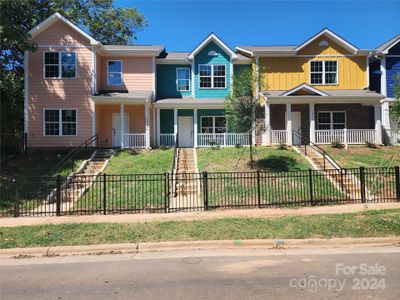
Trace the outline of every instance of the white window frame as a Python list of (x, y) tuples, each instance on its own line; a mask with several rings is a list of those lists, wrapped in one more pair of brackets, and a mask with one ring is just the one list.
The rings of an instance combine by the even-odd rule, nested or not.
[[(318, 111), (317, 114), (317, 130), (344, 130), (342, 129), (334, 129), (333, 126), (335, 124), (344, 124), (342, 123), (334, 123), (333, 120), (333, 114), (336, 113), (344, 113), (345, 118), (344, 127), (345, 128), (347, 128), (347, 115), (346, 111)], [(320, 122), (319, 121), (319, 114), (322, 113), (329, 113), (330, 115), (330, 121), (329, 126), (330, 124), (330, 129), (319, 129)], [(324, 124), (329, 124), (327, 123), (321, 123)]]
[[(215, 125), (215, 118), (221, 117), (225, 118), (225, 133), (227, 132), (227, 128), (226, 117), (224, 116), (201, 116), (200, 126), (200, 130), (201, 134), (222, 134), (220, 133), (216, 133), (215, 130), (216, 126)], [(203, 133), (202, 128), (203, 130), (203, 118), (212, 118), (212, 133)], [(220, 128), (222, 127), (217, 127)]]
[[(122, 60), (107, 60), (107, 85), (112, 86), (122, 86), (123, 84), (123, 64)], [(111, 84), (109, 81), (109, 74), (111, 73), (116, 74), (120, 74), (121, 76), (121, 83), (119, 84)], [(119, 72), (109, 72), (109, 62), (120, 62), (121, 66), (121, 71)]]
[[(330, 86), (328, 85), (334, 86), (339, 85), (339, 62), (336, 60), (311, 60), (309, 64), (309, 79), (310, 85), (323, 85)], [(334, 73), (332, 72), (326, 72), (325, 69), (325, 62), (336, 62), (337, 69), (336, 72), (336, 82), (334, 83), (326, 83), (325, 76), (326, 73)], [(311, 80), (311, 74), (314, 73), (318, 73), (316, 72), (311, 72), (311, 66), (313, 62), (322, 62), (322, 83), (312, 83)]]
[[(64, 80), (77, 79), (78, 68), (77, 67), (78, 56), (76, 51), (43, 51), (43, 79), (49, 80), (54, 79), (62, 79)], [(62, 53), (74, 53), (75, 55), (75, 76), (73, 77), (62, 77), (62, 58), (61, 60)], [(58, 77), (46, 77), (46, 68), (45, 57), (46, 53), (57, 53), (58, 55)], [(48, 65), (55, 66), (55, 64), (46, 64)]]
[[(213, 89), (220, 89), (222, 90), (227, 88), (227, 84), (226, 80), (227, 76), (227, 68), (225, 64), (198, 64), (198, 88), (202, 90)], [(211, 87), (201, 87), (200, 84), (200, 66), (211, 66), (211, 76), (202, 76), (205, 77), (211, 77)], [(214, 87), (214, 70), (214, 66), (223, 66), (225, 69), (224, 83), (224, 87)], [(222, 78), (222, 76), (215, 76), (216, 77)]]
[[(78, 136), (78, 113), (77, 109), (73, 108), (44, 108), (43, 111), (43, 136), (50, 137), (74, 137)], [(62, 118), (62, 111), (66, 111), (67, 110), (75, 111), (76, 123), (75, 121), (76, 125), (75, 135), (63, 135), (62, 128), (62, 123), (63, 125)], [(59, 119), (58, 123), (59, 129), (59, 134), (57, 135), (47, 135), (46, 132), (46, 123), (45, 114), (47, 110), (57, 110), (59, 115)]]
[[(191, 90), (191, 73), (190, 68), (186, 67), (179, 67), (177, 68), (176, 69), (176, 90), (179, 92), (190, 92)], [(188, 84), (189, 88), (186, 90), (181, 90), (180, 91), (178, 81), (181, 80), (186, 80), (190, 83)], [(179, 70), (183, 70), (181, 69), (188, 70), (188, 75), (189, 75), (188, 79), (179, 79), (178, 74), (179, 74)]]

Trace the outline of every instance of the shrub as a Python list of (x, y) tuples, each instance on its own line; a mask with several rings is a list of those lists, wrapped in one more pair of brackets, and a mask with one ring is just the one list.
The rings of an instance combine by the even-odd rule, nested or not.
[(239, 144), (235, 144), (235, 148), (243, 148), (243, 145)]
[(162, 150), (167, 150), (171, 147), (165, 146), (160, 146), (159, 149)]
[(283, 143), (281, 143), (278, 145), (278, 149), (281, 150), (287, 150), (288, 148), (287, 144)]
[(369, 148), (377, 148), (376, 144), (372, 142), (366, 141), (365, 144), (366, 147)]
[(343, 149), (344, 147), (344, 146), (340, 141), (336, 140), (337, 141), (333, 141), (331, 142), (331, 146), (332, 148)]
[(219, 150), (221, 148), (219, 143), (215, 141), (209, 141), (208, 143), (211, 147), (212, 150)]

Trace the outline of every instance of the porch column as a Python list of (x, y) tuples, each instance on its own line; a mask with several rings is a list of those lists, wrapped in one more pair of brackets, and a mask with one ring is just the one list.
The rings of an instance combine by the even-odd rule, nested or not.
[[(96, 104), (93, 104), (92, 121), (92, 136), (96, 135)], [(93, 142), (92, 146), (96, 146), (96, 142), (98, 143), (98, 141), (96, 141), (94, 142)]]
[(381, 109), (382, 125), (383, 128), (385, 133), (384, 137), (382, 138), (385, 143), (390, 143), (391, 126), (390, 123), (389, 106), (389, 102), (385, 100), (384, 101), (381, 105)]
[(149, 104), (146, 100), (145, 109), (145, 121), (146, 125), (145, 126), (145, 146), (148, 150), (150, 147), (150, 113)]
[(178, 141), (177, 141), (178, 125), (178, 110), (176, 109), (174, 109), (174, 141), (176, 145)]
[(375, 130), (376, 138), (375, 143), (378, 144), (382, 144), (382, 125), (381, 118), (380, 103), (375, 103), (377, 104), (374, 104), (375, 125)]
[(286, 126), (287, 136), (287, 143), (288, 145), (292, 145), (293, 143), (292, 134), (292, 116), (291, 105), (292, 104), (288, 103), (286, 105), (287, 122)]
[(156, 132), (157, 138), (157, 145), (158, 147), (161, 146), (160, 141), (160, 133), (161, 135), (160, 129), (161, 125), (160, 127), (160, 110), (158, 107), (156, 110), (157, 120), (156, 119), (157, 128)]
[(122, 102), (120, 105), (120, 112), (121, 130), (120, 137), (121, 135), (120, 141), (121, 139), (121, 149), (123, 149), (125, 145), (124, 144), (124, 131), (125, 133), (124, 124), (124, 105)]
[(271, 143), (271, 133), (270, 116), (270, 105), (266, 100), (268, 99), (265, 99), (265, 139), (263, 142), (264, 145), (270, 145)]
[(310, 135), (310, 141), (313, 143), (315, 143), (316, 139), (315, 132), (315, 107), (313, 103), (310, 103), (309, 106), (309, 117)]
[(193, 122), (194, 126), (193, 125), (194, 129), (194, 134), (193, 132), (194, 140), (194, 148), (197, 148), (198, 144), (197, 135), (198, 131), (197, 114), (197, 109), (194, 109), (194, 115), (193, 119), (194, 118)]

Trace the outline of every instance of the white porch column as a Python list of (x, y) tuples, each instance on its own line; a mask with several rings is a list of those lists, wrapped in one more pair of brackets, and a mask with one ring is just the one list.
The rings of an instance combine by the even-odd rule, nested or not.
[(375, 103), (377, 104), (374, 104), (375, 125), (376, 137), (376, 144), (382, 144), (382, 125), (381, 118), (380, 103)]
[(125, 145), (124, 144), (124, 134), (125, 130), (124, 125), (124, 105), (122, 102), (120, 105), (120, 112), (121, 130), (120, 137), (121, 135), (120, 141), (121, 139), (121, 149), (123, 149)]
[(177, 141), (178, 125), (178, 110), (176, 109), (174, 109), (174, 141), (176, 145), (178, 141)]
[(160, 133), (161, 135), (160, 129), (161, 125), (160, 127), (160, 110), (158, 107), (156, 110), (156, 119), (157, 117), (156, 124), (157, 128), (156, 132), (157, 138), (157, 146), (159, 147), (161, 146), (160, 139)]
[(197, 136), (198, 132), (198, 123), (197, 121), (198, 117), (197, 113), (197, 109), (194, 109), (194, 115), (193, 119), (194, 118), (193, 122), (194, 126), (193, 125), (194, 129), (194, 134), (193, 132), (194, 140), (194, 148), (197, 148), (198, 144), (198, 140)]
[(150, 147), (150, 111), (149, 104), (146, 100), (145, 109), (145, 146), (148, 150)]
[(271, 133), (270, 116), (270, 105), (266, 100), (268, 99), (265, 99), (265, 139), (263, 144), (266, 145), (271, 145)]
[(288, 103), (286, 105), (286, 110), (287, 122), (286, 126), (287, 136), (287, 143), (288, 145), (292, 145), (293, 143), (292, 134), (292, 116), (291, 105), (292, 104)]
[(310, 103), (309, 106), (309, 117), (310, 135), (310, 140), (313, 144), (314, 143), (316, 142), (315, 129), (315, 105), (312, 103)]

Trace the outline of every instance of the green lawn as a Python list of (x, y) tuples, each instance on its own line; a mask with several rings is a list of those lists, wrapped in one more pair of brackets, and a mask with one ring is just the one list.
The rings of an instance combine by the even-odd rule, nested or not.
[(361, 213), (301, 216), (291, 216), (272, 218), (230, 218), (196, 221), (175, 221), (151, 222), (140, 224), (108, 224), (104, 223), (92, 224), (72, 224), (28, 226), (9, 228), (0, 228), (0, 248), (75, 245), (114, 243), (173, 241), (213, 240), (269, 239), (291, 239), (316, 238), (373, 237), (400, 236), (400, 209), (393, 210), (371, 211)]
[(330, 146), (325, 146), (323, 147), (343, 168), (359, 168), (360, 166), (369, 167), (392, 167), (400, 165), (400, 146), (384, 146), (376, 148), (368, 148), (364, 146), (350, 146), (349, 149), (337, 149)]
[(236, 172), (260, 170), (271, 171), (285, 171), (308, 170), (311, 166), (302, 156), (293, 150), (280, 150), (270, 147), (259, 146), (254, 148), (254, 158), (255, 164), (253, 169), (250, 168), (249, 163), (249, 155), (250, 151), (249, 147), (242, 147), (238, 148), (234, 147), (216, 149), (206, 148), (201, 148), (197, 150), (198, 162), (199, 171), (230, 172)]

